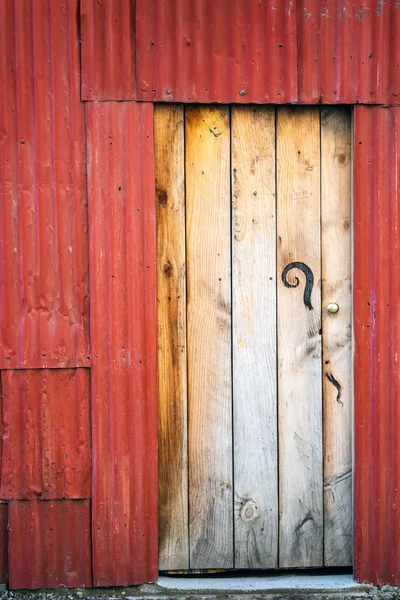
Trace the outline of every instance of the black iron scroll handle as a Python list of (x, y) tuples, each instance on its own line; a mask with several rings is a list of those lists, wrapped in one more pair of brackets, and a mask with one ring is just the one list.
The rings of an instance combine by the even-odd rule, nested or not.
[(311, 303), (311, 296), (313, 288), (314, 282), (314, 278), (313, 273), (309, 267), (305, 263), (294, 261), (296, 262), (289, 263), (284, 269), (282, 273), (282, 281), (287, 288), (293, 288), (298, 287), (299, 283), (300, 283), (298, 277), (295, 278), (296, 283), (292, 284), (287, 280), (287, 276), (289, 272), (293, 269), (297, 269), (301, 270), (304, 274), (306, 278), (306, 282), (303, 299), (305, 305), (309, 310), (313, 310), (313, 307)]

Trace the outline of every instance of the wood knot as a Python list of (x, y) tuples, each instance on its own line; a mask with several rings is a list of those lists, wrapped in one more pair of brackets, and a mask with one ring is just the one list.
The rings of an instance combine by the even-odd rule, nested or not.
[(172, 278), (173, 276), (173, 267), (172, 265), (169, 261), (163, 265), (163, 271), (166, 277), (168, 278)]
[(338, 157), (338, 162), (342, 165), (344, 165), (346, 162), (347, 158), (345, 154), (343, 153), (341, 153)]
[(243, 505), (240, 510), (239, 516), (244, 523), (248, 524), (252, 523), (257, 520), (260, 515), (259, 508), (254, 500), (247, 500)]
[(161, 188), (156, 188), (156, 195), (158, 202), (161, 206), (166, 206), (168, 201), (168, 194), (166, 190)]

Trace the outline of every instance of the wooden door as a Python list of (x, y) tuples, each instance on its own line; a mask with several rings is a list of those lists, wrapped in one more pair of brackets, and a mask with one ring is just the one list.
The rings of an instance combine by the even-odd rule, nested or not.
[(351, 115), (347, 109), (285, 107), (156, 105), (155, 126), (158, 263), (158, 334), (160, 570), (295, 568), (352, 565), (351, 399)]

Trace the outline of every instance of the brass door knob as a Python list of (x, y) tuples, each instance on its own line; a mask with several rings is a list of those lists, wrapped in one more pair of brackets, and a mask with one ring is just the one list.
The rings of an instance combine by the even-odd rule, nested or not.
[(338, 313), (339, 311), (339, 306), (337, 303), (333, 302), (332, 302), (327, 305), (327, 310), (330, 314), (334, 315)]

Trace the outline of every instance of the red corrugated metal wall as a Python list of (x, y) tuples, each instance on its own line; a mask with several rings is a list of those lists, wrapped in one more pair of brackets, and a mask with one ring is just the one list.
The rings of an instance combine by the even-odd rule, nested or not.
[[(0, 3), (0, 312), (1, 316), (0, 393), (0, 578), (13, 588), (134, 584), (157, 578), (157, 511), (156, 320), (152, 102), (333, 103), (396, 105), (400, 88), (400, 5), (397, 1), (303, 0), (135, 0), (8, 0)], [(398, 491), (400, 448), (396, 427), (399, 420), (399, 377), (397, 367), (400, 281), (397, 264), (399, 225), (400, 108), (355, 107), (354, 180), (355, 476), (355, 574), (358, 579), (373, 583), (400, 584), (400, 528)]]
[(355, 511), (355, 567), (358, 580), (366, 582), (400, 584), (400, 439), (398, 427), (400, 422), (399, 365), (398, 361), (400, 317), (400, 108), (364, 107), (360, 106), (355, 108), (354, 127), (354, 329), (356, 338), (354, 369), (355, 401), (355, 471), (354, 475)]

